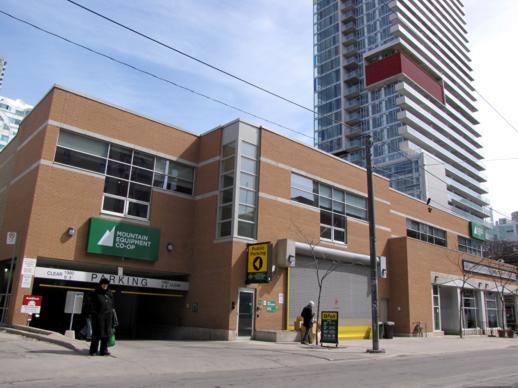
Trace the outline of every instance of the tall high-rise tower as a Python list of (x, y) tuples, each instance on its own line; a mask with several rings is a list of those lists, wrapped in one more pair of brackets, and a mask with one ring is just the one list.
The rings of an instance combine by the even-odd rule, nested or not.
[(476, 110), (464, 11), (462, 0), (314, 0), (314, 70), (315, 109), (319, 115), (315, 118), (315, 144), (321, 149), (344, 157), (357, 164), (365, 164), (362, 134), (371, 133), (373, 140), (373, 162), (376, 172), (389, 177), (393, 188), (423, 200), (430, 198), (434, 204), (470, 219), (481, 221), (490, 215), (485, 194), (481, 147), (477, 139), (481, 135), (473, 128), (478, 123), (473, 114)]

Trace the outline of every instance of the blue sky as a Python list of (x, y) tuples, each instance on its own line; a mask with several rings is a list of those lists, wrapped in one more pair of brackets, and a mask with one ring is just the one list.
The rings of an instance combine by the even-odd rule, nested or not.
[[(271, 128), (308, 144), (312, 144), (312, 114), (260, 92), (87, 13), (63, 0), (2, 0), (0, 9), (49, 30), (161, 76), (306, 134), (302, 136), (264, 121), (227, 108), (111, 62), (0, 15), (0, 55), (8, 60), (8, 66), (0, 94), (12, 98), (20, 98), (31, 104), (37, 103), (53, 84), (58, 84), (197, 133), (201, 133), (238, 117)], [(312, 2), (308, 0), (150, 0), (146, 2), (78, 0), (78, 2), (201, 59), (309, 107), (313, 105), (312, 84)], [(495, 0), (489, 8), (485, 0), (465, 0), (476, 87), (501, 113), (517, 127), (515, 101), (510, 90), (518, 90), (518, 81), (509, 77), (517, 60), (515, 53), (509, 52), (518, 33), (513, 17), (518, 13), (518, 2), (511, 0)], [(478, 117), (482, 124), (478, 128), (483, 135), (484, 153), (487, 159), (518, 157), (518, 135), (480, 100)], [(511, 184), (508, 172), (518, 170), (518, 160), (503, 162), (487, 162), (490, 196), (493, 207), (507, 215), (518, 209), (516, 177)], [(501, 53), (506, 53), (505, 59), (498, 59)]]

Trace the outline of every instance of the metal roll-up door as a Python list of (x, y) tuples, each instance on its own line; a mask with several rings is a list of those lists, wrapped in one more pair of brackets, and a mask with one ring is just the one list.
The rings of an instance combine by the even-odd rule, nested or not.
[[(342, 338), (363, 338), (371, 323), (371, 306), (369, 280), (369, 267), (350, 263), (338, 263), (337, 268), (325, 278), (322, 290), (320, 310), (339, 311), (339, 318), (340, 334)], [(314, 314), (317, 310), (318, 288), (315, 261), (312, 257), (296, 255), (296, 267), (290, 269), (289, 304), (289, 326), (293, 324), (305, 305), (312, 299), (315, 303)], [(330, 260), (319, 259), (319, 266), (320, 278), (332, 264)]]

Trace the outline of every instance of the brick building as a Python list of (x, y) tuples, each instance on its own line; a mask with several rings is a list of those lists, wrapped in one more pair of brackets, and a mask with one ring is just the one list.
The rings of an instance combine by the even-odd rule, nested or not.
[[(24, 295), (42, 295), (41, 313), (33, 318), (30, 325), (60, 331), (68, 329), (70, 315), (65, 313), (66, 297), (72, 292), (81, 297), (102, 277), (110, 278), (114, 292), (120, 324), (119, 336), (129, 338), (178, 338), (227, 339), (281, 335), (292, 329), (297, 315), (309, 299), (317, 300), (316, 271), (332, 270), (322, 287), (321, 310), (339, 311), (340, 338), (368, 338), (370, 330), (369, 247), (365, 169), (266, 129), (238, 120), (197, 135), (55, 85), (24, 120), (16, 137), (0, 154), (0, 232), (4, 237), (9, 232), (17, 232), (16, 245), (0, 244), (2, 308), (11, 278), (12, 297), (3, 310), (9, 324), (26, 324), (27, 314), (21, 312)], [(386, 258), (386, 270), (379, 280), (380, 319), (394, 321), (396, 335), (413, 335), (417, 325), (434, 334), (459, 332), (459, 307), (463, 301), (464, 328), (477, 334), (516, 321), (516, 267), (481, 259), (479, 226), (448, 212), (429, 208), (426, 203), (391, 189), (386, 178), (374, 176), (377, 255)], [(81, 316), (75, 320), (78, 330), (82, 324)]]

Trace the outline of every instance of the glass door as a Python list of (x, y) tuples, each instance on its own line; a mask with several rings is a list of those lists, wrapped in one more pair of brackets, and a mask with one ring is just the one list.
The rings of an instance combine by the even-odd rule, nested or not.
[(435, 285), (433, 285), (433, 313), (434, 317), (433, 326), (434, 331), (438, 331), (441, 330), (441, 324), (440, 303), (440, 295), (439, 286)]
[(238, 324), (237, 337), (251, 337), (253, 333), (254, 313), (254, 290), (250, 289), (239, 289), (238, 316)]

